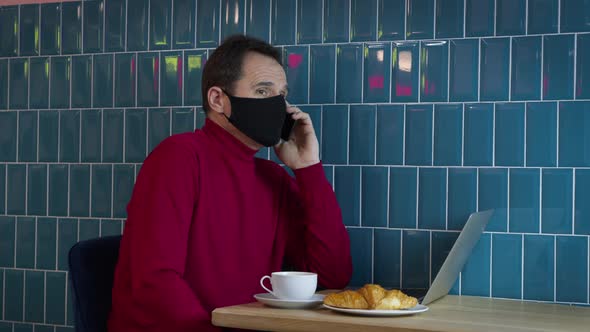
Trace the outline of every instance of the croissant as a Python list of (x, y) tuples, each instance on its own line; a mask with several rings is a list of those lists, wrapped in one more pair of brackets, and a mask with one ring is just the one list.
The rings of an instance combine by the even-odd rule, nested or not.
[(378, 284), (367, 284), (356, 291), (348, 290), (336, 293), (329, 294), (324, 300), (324, 304), (336, 307), (352, 309), (363, 309), (392, 310), (407, 309), (415, 307), (419, 301), (414, 297), (409, 296), (398, 290), (386, 290)]
[(415, 307), (418, 303), (418, 300), (414, 297), (409, 296), (398, 290), (389, 290), (386, 294), (375, 308), (375, 309), (386, 310), (390, 310), (407, 309)]
[(373, 284), (368, 284), (357, 291), (366, 299), (370, 309), (375, 309), (380, 303), (380, 302), (384, 297), (387, 291), (379, 285)]
[(342, 292), (336, 293), (332, 293), (326, 296), (324, 300), (324, 304), (336, 307), (354, 309), (368, 309), (369, 305), (363, 296), (359, 293), (355, 291), (348, 290)]

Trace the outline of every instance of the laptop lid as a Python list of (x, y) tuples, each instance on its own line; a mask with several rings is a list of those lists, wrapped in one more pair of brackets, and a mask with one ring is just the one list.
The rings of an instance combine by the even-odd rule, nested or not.
[(495, 210), (485, 210), (487, 211), (476, 212), (471, 214), (443, 264), (437, 275), (421, 303), (425, 305), (430, 303), (448, 294), (448, 293), (458, 277), (473, 249), (479, 240), (487, 224)]

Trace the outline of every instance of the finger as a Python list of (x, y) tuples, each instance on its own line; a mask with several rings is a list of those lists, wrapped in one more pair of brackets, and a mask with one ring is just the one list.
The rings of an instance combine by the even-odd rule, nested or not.
[(292, 113), (292, 118), (295, 120), (303, 120), (310, 119), (310, 115), (307, 113), (303, 112), (299, 110), (298, 112)]
[(302, 112), (301, 111), (298, 107), (292, 106), (288, 106), (287, 108), (287, 112), (291, 114), (298, 112)]

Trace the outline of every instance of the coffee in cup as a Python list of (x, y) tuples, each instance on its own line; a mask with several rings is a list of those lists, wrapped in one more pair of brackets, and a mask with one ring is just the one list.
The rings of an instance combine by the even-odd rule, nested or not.
[[(262, 277), (259, 284), (267, 291), (276, 297), (276, 298), (288, 300), (308, 300), (315, 294), (317, 286), (317, 274), (309, 272), (287, 271), (280, 272), (274, 272), (269, 276)], [(270, 279), (272, 290), (268, 288), (264, 285), (264, 279)]]

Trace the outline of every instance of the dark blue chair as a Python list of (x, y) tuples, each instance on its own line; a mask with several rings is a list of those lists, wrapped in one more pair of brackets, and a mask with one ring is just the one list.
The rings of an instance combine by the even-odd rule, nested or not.
[(118, 259), (121, 236), (110, 236), (77, 242), (69, 251), (69, 276), (73, 291), (73, 302), (75, 314), (75, 331), (80, 332), (106, 332), (108, 319), (111, 307), (112, 291), (115, 268)]

